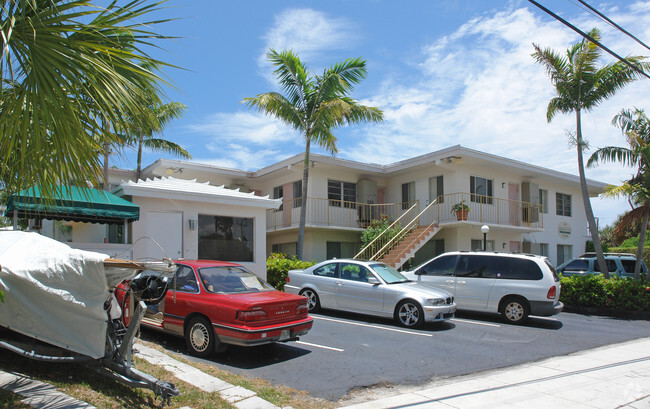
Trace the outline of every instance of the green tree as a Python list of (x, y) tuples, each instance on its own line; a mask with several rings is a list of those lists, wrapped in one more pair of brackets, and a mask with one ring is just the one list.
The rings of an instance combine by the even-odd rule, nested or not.
[[(595, 220), (589, 197), (585, 174), (583, 152), (587, 147), (586, 141), (583, 136), (581, 125), (581, 114), (583, 110), (588, 111), (594, 108), (612, 96), (620, 89), (641, 76), (639, 72), (621, 61), (613, 62), (598, 69), (597, 62), (601, 55), (601, 51), (596, 44), (586, 39), (584, 39), (566, 49), (566, 57), (549, 48), (542, 49), (537, 45), (533, 44), (535, 51), (532, 55), (535, 60), (545, 68), (555, 89), (555, 95), (549, 102), (547, 109), (547, 121), (551, 121), (558, 113), (569, 114), (574, 114), (576, 122), (575, 142), (577, 149), (579, 178), (582, 196), (590, 233), (596, 252), (599, 265), (605, 276), (609, 277)], [(650, 67), (642, 57), (634, 56), (626, 58), (628, 62), (646, 70)], [(598, 42), (600, 38), (599, 30), (594, 28), (587, 34)]]
[(94, 137), (98, 124), (103, 122), (125, 127), (125, 119), (141, 108), (136, 97), (144, 89), (164, 82), (155, 72), (144, 68), (144, 63), (160, 66), (165, 64), (148, 56), (144, 49), (156, 39), (164, 38), (151, 31), (151, 26), (163, 21), (145, 21), (148, 15), (159, 8), (160, 3), (147, 4), (144, 0), (130, 1), (123, 7), (112, 1), (103, 9), (89, 0), (10, 0), (0, 5), (0, 28), (3, 48), (0, 57), (0, 81), (2, 85), (0, 103), (0, 177), (10, 193), (38, 184), (47, 196), (57, 184), (82, 184), (89, 179), (98, 184), (101, 168), (102, 142), (116, 142), (114, 134), (108, 132), (100, 139)]
[(331, 132), (337, 127), (348, 124), (366, 122), (379, 122), (383, 120), (383, 112), (377, 108), (362, 105), (347, 95), (353, 91), (354, 86), (366, 77), (367, 73), (365, 60), (358, 58), (345, 60), (325, 69), (322, 75), (313, 75), (297, 55), (290, 51), (277, 52), (272, 49), (267, 53), (267, 57), (275, 69), (274, 73), (286, 95), (275, 92), (263, 93), (251, 98), (245, 98), (242, 102), (268, 115), (274, 116), (302, 133), (306, 142), (301, 196), (302, 200), (297, 251), (298, 260), (302, 258), (307, 202), (310, 148), (312, 143), (328, 150), (332, 155), (337, 153), (337, 137)]
[(623, 196), (628, 197), (633, 207), (632, 211), (626, 213), (616, 228), (616, 234), (621, 235), (623, 231), (630, 230), (635, 224), (640, 223), (640, 231), (637, 252), (637, 260), (635, 266), (635, 278), (639, 280), (640, 276), (642, 258), (646, 237), (648, 221), (650, 213), (650, 121), (643, 110), (637, 108), (633, 110), (623, 110), (613, 118), (612, 123), (620, 128), (626, 137), (629, 148), (612, 146), (601, 148), (595, 151), (588, 160), (587, 166), (595, 166), (600, 162), (619, 162), (626, 166), (637, 167), (636, 174), (633, 178), (619, 186), (613, 186), (608, 189), (606, 196), (614, 197)]

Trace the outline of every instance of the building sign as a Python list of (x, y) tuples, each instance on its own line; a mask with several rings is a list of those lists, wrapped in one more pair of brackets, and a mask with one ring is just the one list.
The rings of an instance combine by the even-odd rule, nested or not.
[(570, 237), (571, 233), (571, 227), (568, 223), (564, 222), (563, 222), (559, 224), (558, 229), (559, 236), (563, 239), (567, 239)]

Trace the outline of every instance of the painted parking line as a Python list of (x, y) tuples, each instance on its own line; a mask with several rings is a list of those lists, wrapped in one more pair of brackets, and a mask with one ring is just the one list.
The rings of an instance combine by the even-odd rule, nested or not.
[(456, 322), (480, 325), (499, 328), (502, 326), (498, 324), (496, 324), (488, 323), (470, 320), (461, 319), (457, 318), (454, 318), (450, 321)]
[(297, 344), (301, 344), (303, 345), (315, 347), (338, 352), (344, 352), (344, 349), (337, 348), (325, 346), (323, 345), (315, 344), (302, 341), (296, 341)]
[(428, 337), (433, 337), (433, 335), (424, 333), (410, 331), (398, 329), (390, 328), (379, 326), (343, 320), (328, 318), (320, 316), (316, 316), (312, 315), (312, 318), (317, 319), (328, 321), (341, 323), (363, 327), (372, 328), (388, 331), (408, 334), (412, 335), (416, 335)]

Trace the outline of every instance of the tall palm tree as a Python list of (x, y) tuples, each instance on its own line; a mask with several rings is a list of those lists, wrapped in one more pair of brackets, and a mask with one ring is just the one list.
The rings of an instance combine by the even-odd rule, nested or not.
[(150, 26), (163, 21), (143, 21), (149, 13), (158, 9), (161, 3), (149, 3), (144, 0), (134, 0), (122, 6), (112, 1), (103, 9), (89, 0), (11, 0), (0, 4), (0, 28), (2, 39), (0, 63), (0, 178), (12, 192), (38, 184), (46, 195), (53, 193), (54, 186), (59, 183), (80, 184), (89, 179), (97, 184), (101, 170), (100, 152), (102, 144), (91, 135), (96, 127), (95, 119), (99, 112), (111, 124), (125, 124), (124, 119), (139, 107), (135, 96), (145, 87), (157, 82), (164, 82), (155, 72), (142, 67), (143, 62), (163, 64), (147, 55), (143, 50), (154, 39), (164, 38), (151, 31)]
[[(577, 148), (579, 177), (583, 201), (589, 228), (600, 268), (605, 277), (609, 277), (588, 192), (584, 168), (583, 151), (586, 147), (586, 141), (583, 136), (581, 126), (581, 112), (591, 110), (610, 97), (623, 87), (638, 78), (640, 74), (634, 69), (623, 62), (619, 61), (597, 68), (597, 62), (601, 55), (601, 51), (596, 44), (586, 39), (584, 39), (566, 49), (566, 57), (549, 48), (542, 49), (537, 45), (533, 44), (535, 51), (532, 55), (536, 62), (544, 66), (555, 89), (555, 95), (549, 102), (547, 109), (547, 121), (549, 122), (559, 113), (567, 114), (574, 113), (576, 122), (575, 142)], [(626, 58), (628, 62), (646, 70), (650, 67), (643, 57), (634, 56)], [(600, 41), (600, 31), (594, 27), (588, 34), (593, 39)]]
[(365, 79), (367, 73), (365, 60), (360, 58), (350, 59), (334, 64), (320, 75), (313, 75), (295, 53), (288, 51), (278, 52), (272, 49), (267, 54), (267, 58), (276, 69), (274, 73), (286, 95), (275, 92), (263, 93), (251, 98), (245, 98), (242, 102), (264, 113), (275, 117), (303, 133), (306, 143), (301, 197), (302, 201), (297, 252), (297, 257), (302, 260), (307, 201), (310, 147), (313, 142), (333, 154), (337, 153), (337, 137), (331, 132), (339, 126), (355, 123), (368, 122), (379, 122), (383, 120), (383, 112), (377, 108), (361, 105), (355, 100), (347, 96), (361, 80)]
[(620, 128), (626, 137), (629, 148), (610, 146), (599, 149), (592, 154), (587, 163), (588, 167), (596, 166), (599, 162), (619, 162), (627, 166), (637, 167), (636, 175), (630, 180), (619, 186), (611, 186), (605, 194), (610, 197), (627, 196), (633, 205), (633, 209), (623, 216), (614, 233), (619, 235), (630, 228), (632, 224), (640, 222), (640, 231), (634, 275), (636, 279), (640, 278), (642, 257), (645, 244), (648, 221), (650, 214), (650, 121), (642, 109), (635, 108), (634, 111), (624, 109), (612, 119), (612, 123)]

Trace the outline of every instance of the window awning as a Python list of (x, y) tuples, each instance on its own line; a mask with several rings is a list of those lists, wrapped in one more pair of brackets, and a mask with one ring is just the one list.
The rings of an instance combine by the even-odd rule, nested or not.
[(57, 186), (53, 198), (44, 198), (39, 187), (30, 188), (10, 196), (7, 205), (6, 215), (11, 217), (15, 209), (19, 218), (38, 218), (56, 220), (64, 220), (108, 224), (122, 224), (126, 221), (134, 221), (139, 219), (139, 206), (132, 203), (111, 193), (102, 190), (67, 186)]

